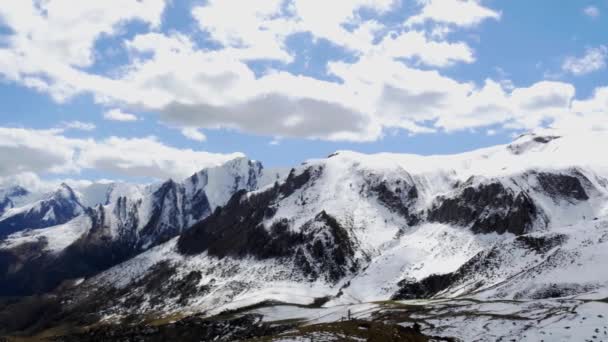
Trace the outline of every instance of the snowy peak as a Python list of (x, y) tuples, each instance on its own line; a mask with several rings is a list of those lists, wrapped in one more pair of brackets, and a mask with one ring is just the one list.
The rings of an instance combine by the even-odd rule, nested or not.
[(65, 223), (76, 217), (84, 212), (84, 208), (73, 190), (65, 183), (60, 185), (58, 189), (45, 195), (40, 199), (19, 207), (13, 207), (5, 211), (0, 220), (0, 236), (6, 236), (25, 229), (33, 229), (49, 227)]
[(212, 210), (221, 205), (225, 204), (232, 194), (242, 189), (251, 190), (257, 189), (259, 185), (266, 185), (264, 184), (259, 184), (263, 175), (263, 165), (259, 162), (250, 160), (246, 158), (236, 158), (220, 166), (206, 169), (197, 173), (185, 180), (184, 185), (188, 194), (195, 197), (197, 192), (204, 191), (206, 195)]
[(62, 200), (75, 202), (80, 203), (78, 197), (74, 191), (69, 185), (65, 183), (61, 183), (59, 187), (52, 195), (53, 199), (60, 201)]
[(514, 154), (517, 155), (532, 151), (538, 152), (548, 147), (546, 146), (553, 141), (561, 138), (561, 136), (556, 135), (528, 133), (520, 136), (513, 142), (506, 147)]

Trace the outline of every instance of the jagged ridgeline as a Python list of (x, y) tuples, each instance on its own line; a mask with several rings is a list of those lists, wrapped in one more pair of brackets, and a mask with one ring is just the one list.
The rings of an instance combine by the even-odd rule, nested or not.
[[(205, 170), (182, 182), (170, 181), (152, 186), (115, 186), (101, 205), (78, 205), (82, 212), (57, 225), (7, 233), (0, 248), (0, 288), (4, 294), (17, 295), (55, 291), (57, 311), (35, 326), (76, 325), (98, 323), (143, 322), (150, 317), (171, 317), (201, 313), (204, 317), (258, 309), (262, 306), (286, 303), (311, 310), (406, 299), (469, 298), (474, 301), (521, 301), (580, 296), (590, 300), (608, 297), (608, 271), (603, 265), (608, 255), (608, 158), (590, 158), (587, 152), (608, 139), (598, 133), (587, 136), (523, 135), (510, 144), (449, 156), (427, 156), (388, 154), (366, 155), (342, 150), (324, 159), (310, 160), (284, 173), (262, 169), (261, 163), (239, 159), (217, 168)], [(19, 212), (18, 205), (7, 205), (1, 220)], [(18, 204), (19, 190), (7, 200)]]
[(77, 193), (66, 184), (62, 184), (57, 191), (39, 196), (29, 203), (24, 203), (19, 207), (12, 204), (12, 198), (25, 196), (29, 193), (24, 189), (7, 191), (4, 201), (11, 201), (11, 208), (6, 210), (0, 219), (0, 233), (6, 236), (0, 248), (0, 295), (22, 295), (39, 294), (52, 290), (63, 282), (90, 276), (115, 265), (176, 236), (195, 223), (211, 214), (214, 209), (222, 205), (236, 192), (254, 190), (268, 182), (274, 181), (281, 175), (274, 171), (265, 172), (260, 162), (239, 158), (218, 167), (202, 170), (182, 182), (170, 180), (162, 183), (146, 186), (123, 184), (108, 184), (105, 188), (105, 195), (95, 200)]

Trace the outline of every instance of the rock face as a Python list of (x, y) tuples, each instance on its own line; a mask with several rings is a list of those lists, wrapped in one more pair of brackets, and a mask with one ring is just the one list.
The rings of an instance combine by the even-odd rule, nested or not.
[(560, 198), (578, 201), (585, 201), (589, 199), (589, 197), (585, 190), (585, 185), (587, 188), (592, 187), (591, 181), (582, 174), (576, 170), (571, 170), (572, 175), (568, 174), (541, 172), (536, 175), (541, 190), (553, 198)]
[(495, 232), (500, 234), (509, 233), (520, 235), (532, 230), (535, 221), (540, 213), (530, 197), (523, 191), (518, 193), (506, 188), (499, 182), (493, 182), (476, 186), (466, 185), (452, 197), (439, 199), (438, 204), (429, 210), (428, 217), (430, 221), (463, 226), (470, 226), (475, 233), (488, 233)]

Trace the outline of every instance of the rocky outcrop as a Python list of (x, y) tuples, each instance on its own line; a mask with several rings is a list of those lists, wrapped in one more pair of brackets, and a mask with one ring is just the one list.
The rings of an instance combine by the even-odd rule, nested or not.
[(509, 233), (520, 235), (530, 231), (539, 215), (539, 211), (532, 199), (524, 192), (516, 192), (506, 188), (501, 182), (492, 182), (487, 184), (471, 185), (466, 185), (455, 196), (438, 199), (436, 204), (429, 210), (428, 217), (429, 221), (465, 226), (470, 226), (475, 233), (490, 233), (495, 232), (500, 234)]
[(541, 172), (536, 175), (539, 185), (541, 191), (556, 199), (561, 199), (581, 201), (585, 201), (589, 199), (589, 197), (585, 190), (585, 186), (588, 188), (592, 187), (591, 182), (584, 175), (573, 169), (572, 174), (560, 173), (555, 173)]
[(397, 213), (406, 218), (408, 225), (412, 226), (420, 222), (420, 217), (414, 212), (411, 209), (418, 199), (418, 190), (416, 186), (409, 183), (406, 180), (398, 179), (391, 182), (384, 180), (377, 182), (373, 182), (368, 180), (370, 189), (370, 194), (376, 197), (378, 201), (392, 211)]

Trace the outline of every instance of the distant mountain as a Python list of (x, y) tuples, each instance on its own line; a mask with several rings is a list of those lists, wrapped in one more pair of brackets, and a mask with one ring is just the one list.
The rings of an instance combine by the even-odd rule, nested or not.
[(0, 206), (2, 206), (2, 216), (0, 216), (0, 237), (5, 237), (13, 233), (26, 229), (33, 229), (49, 227), (65, 223), (84, 212), (84, 208), (73, 190), (66, 184), (61, 184), (61, 186), (55, 191), (45, 195), (40, 199), (18, 206), (19, 200), (28, 195), (28, 191), (20, 187), (15, 187), (4, 191), (5, 193), (4, 200), (0, 202)]
[(13, 186), (4, 189), (0, 189), (0, 216), (1, 218), (8, 209), (14, 208), (17, 204), (23, 200), (23, 198), (29, 195), (29, 192), (25, 188), (18, 186)]
[[(7, 213), (3, 220), (10, 229), (5, 228), (7, 235), (13, 233), (0, 243), (0, 295), (30, 294), (51, 290), (65, 280), (87, 276), (112, 266), (180, 234), (184, 230), (205, 217), (228, 200), (232, 194), (241, 190), (251, 191), (270, 182), (276, 181), (281, 175), (273, 171), (265, 172), (261, 163), (242, 158), (237, 158), (221, 166), (202, 170), (182, 182), (169, 181), (148, 186), (124, 184), (110, 184), (106, 186), (103, 203), (86, 209), (80, 204), (78, 196), (65, 184), (53, 195), (24, 207), (17, 211)], [(101, 199), (98, 190), (94, 198)]]

